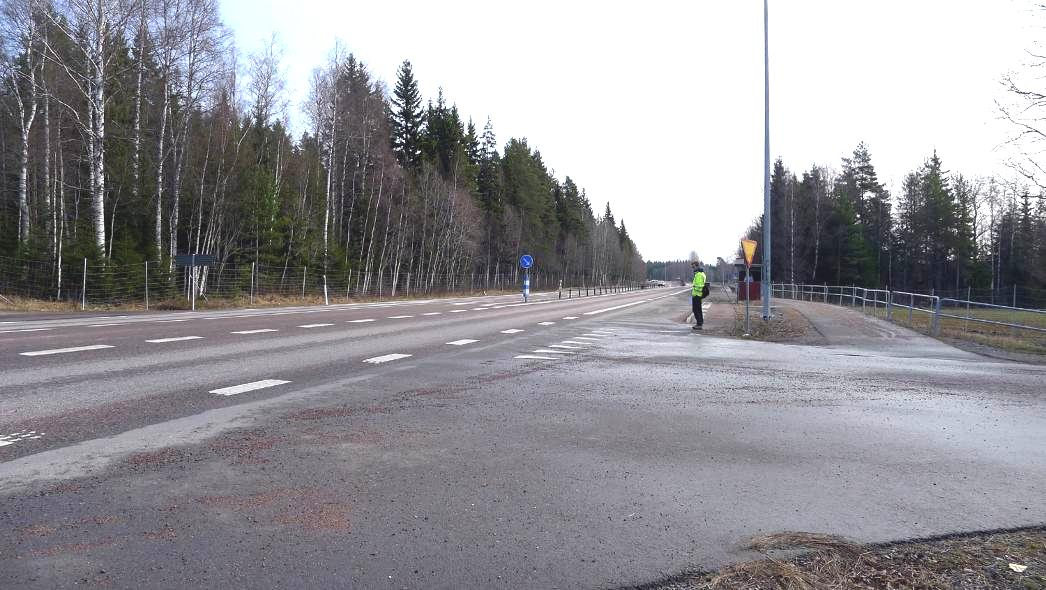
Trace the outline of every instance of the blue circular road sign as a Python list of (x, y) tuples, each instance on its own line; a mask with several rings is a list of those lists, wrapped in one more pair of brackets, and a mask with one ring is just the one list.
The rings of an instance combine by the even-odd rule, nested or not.
[(521, 256), (520, 261), (519, 261), (521, 268), (525, 269), (529, 269), (533, 264), (533, 258), (530, 254), (525, 254)]

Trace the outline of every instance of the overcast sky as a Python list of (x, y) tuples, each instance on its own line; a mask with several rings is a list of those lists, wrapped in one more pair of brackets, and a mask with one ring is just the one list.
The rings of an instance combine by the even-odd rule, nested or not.
[[(586, 191), (598, 215), (608, 200), (647, 259), (685, 258), (693, 249), (705, 260), (732, 256), (740, 234), (762, 210), (763, 78), (762, 2), (757, 0), (652, 2), (574, 2), (537, 0), (510, 4), (486, 1), (325, 2), (316, 0), (221, 0), (224, 20), (234, 31), (239, 52), (249, 55), (276, 31), (283, 49), (291, 124), (298, 125), (311, 71), (325, 60), (337, 39), (391, 86), (399, 63), (410, 58), (425, 98), (435, 98), (438, 88), (481, 128), (489, 115), (501, 146), (510, 136), (527, 137), (560, 179), (569, 174)], [(904, 175), (937, 150), (947, 169), (971, 176), (1001, 172), (1007, 128), (997, 118), (994, 101), (1001, 97), (1000, 76), (1020, 67), (1043, 22), (1027, 0), (770, 0), (771, 154), (797, 173), (817, 163), (835, 167), (862, 140), (868, 144), (881, 180), (896, 194)]]

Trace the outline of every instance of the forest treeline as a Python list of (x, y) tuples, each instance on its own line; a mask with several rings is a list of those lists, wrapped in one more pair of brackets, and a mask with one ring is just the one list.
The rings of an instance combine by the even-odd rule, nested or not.
[(482, 277), (515, 272), (520, 253), (532, 253), (540, 270), (575, 283), (607, 283), (643, 277), (645, 266), (623, 222), (616, 220), (609, 207), (595, 213), (586, 192), (570, 177), (557, 178), (536, 148), (520, 137), (499, 145), (489, 118), (480, 129), (442, 95), (425, 101), (409, 61), (398, 68), (394, 88), (388, 89), (362, 62), (335, 45), (327, 61), (315, 69), (305, 110), (308, 129), (293, 138), (285, 121), (287, 102), (279, 48), (275, 39), (240, 65), (231, 36), (220, 20), (217, 0), (3, 0), (0, 102), (0, 256), (51, 263), (56, 284), (63, 268), (87, 258), (116, 266), (158, 260), (167, 265), (177, 253), (215, 254), (220, 262), (349, 270), (382, 276), (411, 273), (417, 282), (457, 273)]
[[(899, 194), (892, 195), (878, 179), (867, 145), (859, 144), (851, 157), (843, 158), (839, 172), (818, 165), (796, 175), (779, 158), (773, 166), (771, 181), (772, 215), (772, 278), (774, 282), (865, 286), (923, 292), (964, 292), (969, 288), (1004, 292), (1016, 285), (1024, 289), (1046, 289), (1046, 201), (1019, 183), (1007, 183), (994, 178), (972, 178), (947, 170), (936, 152), (904, 177)], [(762, 242), (762, 215), (744, 236)]]

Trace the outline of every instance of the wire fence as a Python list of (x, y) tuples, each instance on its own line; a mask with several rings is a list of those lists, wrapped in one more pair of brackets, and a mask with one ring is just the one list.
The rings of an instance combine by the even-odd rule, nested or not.
[(840, 305), (857, 309), (865, 313), (934, 336), (945, 336), (974, 342), (1013, 351), (1046, 354), (1046, 309), (1000, 305), (972, 299), (973, 291), (968, 289), (966, 298), (949, 297), (950, 292), (922, 293), (843, 286), (786, 284), (774, 283), (773, 297)]
[[(154, 262), (118, 266), (83, 259), (66, 261), (59, 267), (50, 263), (0, 258), (0, 303), (18, 298), (41, 301), (72, 302), (82, 308), (128, 306), (150, 309), (181, 309), (210, 304), (224, 304), (230, 301), (250, 305), (282, 302), (337, 303), (365, 300), (459, 294), (503, 293), (522, 290), (523, 273), (420, 274), (389, 268), (370, 271), (350, 270), (325, 273), (321, 268), (264, 265), (253, 263), (190, 267)], [(560, 289), (562, 298), (629, 290), (642, 287), (642, 283), (624, 280), (605, 280), (587, 284), (584, 280), (531, 269), (530, 288), (535, 291)]]

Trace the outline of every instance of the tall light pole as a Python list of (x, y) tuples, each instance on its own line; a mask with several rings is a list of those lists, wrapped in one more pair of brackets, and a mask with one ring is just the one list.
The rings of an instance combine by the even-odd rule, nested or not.
[(761, 281), (763, 308), (763, 320), (769, 320), (771, 312), (770, 300), (771, 294), (771, 224), (772, 220), (771, 209), (770, 176), (770, 157), (769, 134), (770, 130), (769, 117), (769, 67), (768, 34), (768, 0), (764, 0), (764, 144), (764, 201), (762, 269)]

